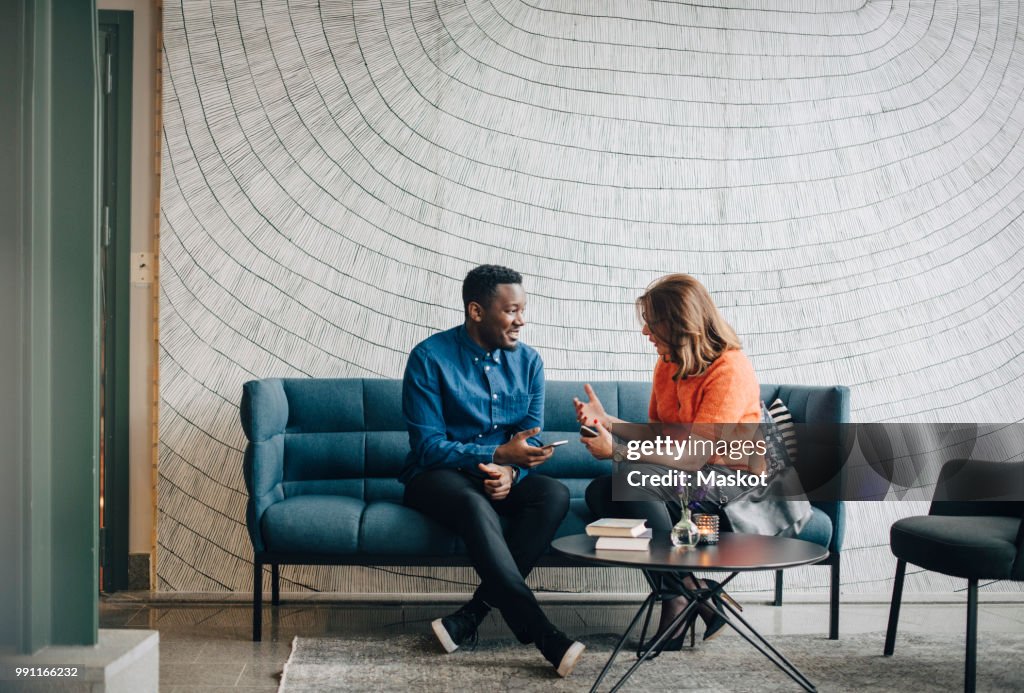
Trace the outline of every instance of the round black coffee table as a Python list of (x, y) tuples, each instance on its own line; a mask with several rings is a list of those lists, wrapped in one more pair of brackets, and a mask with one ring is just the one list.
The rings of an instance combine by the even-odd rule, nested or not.
[[(739, 614), (738, 610), (725, 599), (717, 603), (714, 599), (739, 572), (762, 570), (778, 570), (820, 562), (829, 556), (828, 550), (820, 545), (796, 539), (744, 534), (723, 533), (718, 544), (688, 548), (673, 547), (667, 531), (655, 531), (647, 551), (624, 551), (594, 550), (596, 538), (583, 534), (562, 537), (551, 542), (554, 549), (583, 563), (640, 568), (651, 587), (651, 592), (632, 619), (591, 689), (593, 693), (607, 674), (623, 645), (646, 610), (646, 616), (637, 652), (637, 660), (610, 691), (617, 691), (640, 665), (663, 647), (680, 625), (689, 621), (701, 605), (706, 605), (754, 647), (806, 690), (815, 693), (815, 686)], [(692, 589), (682, 587), (689, 603), (664, 632), (645, 647), (644, 640), (654, 604), (661, 600), (662, 586), (657, 572), (722, 572), (731, 574), (714, 587), (699, 585)], [(693, 642), (693, 625), (691, 621), (688, 626)]]

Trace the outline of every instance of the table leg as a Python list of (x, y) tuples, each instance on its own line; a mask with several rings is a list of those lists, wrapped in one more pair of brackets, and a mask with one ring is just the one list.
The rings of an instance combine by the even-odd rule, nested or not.
[(643, 646), (646, 639), (646, 633), (649, 626), (655, 601), (659, 601), (657, 599), (647, 601), (647, 606), (646, 613), (638, 642), (636, 656), (641, 657), (643, 650)]
[[(650, 571), (642, 569), (642, 573), (649, 585), (652, 591), (656, 596), (655, 601), (664, 601), (664, 579), (662, 573), (657, 573), (657, 577)], [(646, 614), (638, 642), (636, 654), (638, 658), (642, 656), (646, 639), (646, 633), (649, 626), (654, 605), (654, 602), (649, 602)]]
[[(765, 639), (756, 629), (751, 626), (727, 600), (721, 600), (722, 608), (713, 600), (738, 573), (733, 573), (715, 588), (699, 587), (692, 590), (682, 587), (689, 604), (656, 639), (644, 650), (643, 643), (653, 607), (662, 592), (660, 581), (656, 581), (646, 569), (642, 572), (653, 590), (637, 611), (589, 692), (596, 693), (598, 687), (607, 674), (626, 640), (643, 613), (647, 613), (638, 650), (638, 658), (608, 692), (618, 691), (637, 669), (655, 653), (659, 653), (671, 634), (703, 604), (723, 618), (728, 625), (764, 656), (809, 693), (817, 693), (817, 689), (803, 673)], [(736, 620), (744, 627), (754, 638), (738, 626)]]
[[(698, 602), (694, 600), (690, 600), (689, 604), (651, 644), (631, 666), (610, 691), (610, 693), (615, 693), (626, 682), (639, 666), (649, 659), (654, 652), (660, 652), (662, 646), (669, 640), (671, 635), (691, 614), (697, 606)], [(597, 683), (590, 693), (594, 693)]]
[(631, 631), (633, 630), (641, 615), (646, 609), (649, 615), (657, 596), (657, 591), (652, 591), (638, 610), (622, 635), (613, 651), (590, 690), (590, 693), (596, 693), (598, 687), (608, 672)]
[[(589, 693), (596, 693), (598, 686), (607, 674), (626, 640), (635, 627), (642, 613), (646, 612), (647, 616), (644, 627), (644, 633), (641, 637), (641, 648), (654, 604), (662, 595), (662, 586), (660, 578), (656, 580), (648, 570), (642, 570), (643, 574), (651, 588), (651, 592), (640, 607), (627, 627), (591, 689)], [(638, 659), (620, 679), (610, 691), (617, 691), (632, 674), (640, 664), (647, 660), (653, 652), (660, 652), (660, 649), (677, 627), (689, 617), (696, 605), (695, 601), (691, 600), (687, 607), (675, 618), (670, 626), (643, 652), (638, 650)]]

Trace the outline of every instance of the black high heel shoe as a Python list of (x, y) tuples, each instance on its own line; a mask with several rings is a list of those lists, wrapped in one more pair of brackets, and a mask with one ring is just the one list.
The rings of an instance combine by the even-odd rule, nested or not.
[[(708, 607), (705, 607), (700, 610), (700, 616), (705, 624), (705, 629), (703, 637), (703, 641), (709, 641), (721, 634), (722, 630), (727, 623), (725, 619), (718, 613)], [(717, 596), (713, 599), (720, 610), (722, 608), (721, 601)]]
[[(692, 583), (687, 585), (692, 589), (711, 591), (718, 590), (711, 599), (717, 609), (712, 608), (706, 604), (702, 604), (678, 627), (682, 630), (676, 635), (666, 640), (663, 645), (649, 655), (648, 660), (656, 657), (663, 651), (681, 651), (688, 635), (693, 645), (696, 622), (698, 615), (704, 623), (705, 629), (702, 641), (709, 641), (720, 635), (727, 622), (720, 612), (725, 612), (725, 602), (738, 611), (743, 611), (743, 606), (723, 590), (719, 589), (721, 583), (708, 579), (695, 582), (693, 577), (687, 577)], [(659, 637), (659, 633), (654, 636), (651, 643)], [(637, 653), (642, 656), (642, 652)]]
[[(695, 622), (697, 614), (694, 611), (681, 625), (682, 630), (678, 635), (668, 638), (657, 650), (650, 653), (647, 657), (648, 661), (655, 658), (662, 652), (669, 651), (681, 651), (684, 645), (684, 641), (689, 637), (692, 642), (695, 626)], [(659, 636), (655, 635), (651, 642), (654, 642)], [(644, 656), (641, 651), (640, 656)]]
[[(718, 610), (703, 605), (699, 610), (700, 615), (705, 624), (705, 632), (702, 641), (709, 641), (720, 635), (723, 628), (727, 623), (720, 612), (725, 610), (724, 602), (728, 602), (735, 610), (742, 611), (743, 607), (725, 592), (720, 590), (711, 598)], [(719, 583), (712, 580), (703, 580), (706, 587), (711, 590), (719, 588)]]
[[(693, 641), (694, 628), (697, 612), (684, 595), (678, 595), (662, 602), (662, 611), (658, 629), (649, 640), (644, 641), (647, 628), (646, 621), (641, 636), (642, 641), (637, 650), (638, 658), (646, 655), (649, 659), (653, 659), (664, 650), (677, 651), (682, 649), (684, 639), (689, 635)], [(656, 651), (652, 651), (651, 645), (665, 634), (670, 628), (674, 634), (664, 639)], [(683, 621), (677, 624), (676, 619), (687, 609), (691, 610)]]

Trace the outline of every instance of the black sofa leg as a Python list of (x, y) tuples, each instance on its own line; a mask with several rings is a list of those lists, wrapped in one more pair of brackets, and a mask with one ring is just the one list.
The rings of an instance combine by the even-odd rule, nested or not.
[(893, 654), (898, 623), (906, 565), (906, 561), (898, 559), (891, 601), (889, 618), (884, 649), (884, 656), (890, 656)]
[(262, 638), (262, 583), (263, 563), (254, 560), (253, 604), (253, 634), (252, 638), (254, 642), (259, 642)]
[(829, 639), (834, 640), (839, 640), (839, 624), (841, 569), (840, 568), (840, 556), (837, 554), (831, 566), (830, 599), (829, 632)]
[(965, 693), (975, 693), (976, 670), (977, 618), (978, 596), (978, 579), (970, 579), (968, 585), (968, 610), (967, 614), (965, 671), (964, 689)]
[(782, 606), (783, 600), (783, 571), (778, 569), (775, 573), (774, 600), (773, 605), (777, 607)]
[(280, 602), (280, 596), (279, 565), (276, 563), (271, 564), (272, 574), (271, 586), (272, 590), (272, 605), (278, 606)]

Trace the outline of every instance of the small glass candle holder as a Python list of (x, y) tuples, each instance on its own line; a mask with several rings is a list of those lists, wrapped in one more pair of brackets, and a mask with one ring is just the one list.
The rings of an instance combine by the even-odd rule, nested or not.
[(695, 514), (693, 519), (698, 529), (698, 545), (718, 544), (719, 539), (719, 517), (714, 514)]

